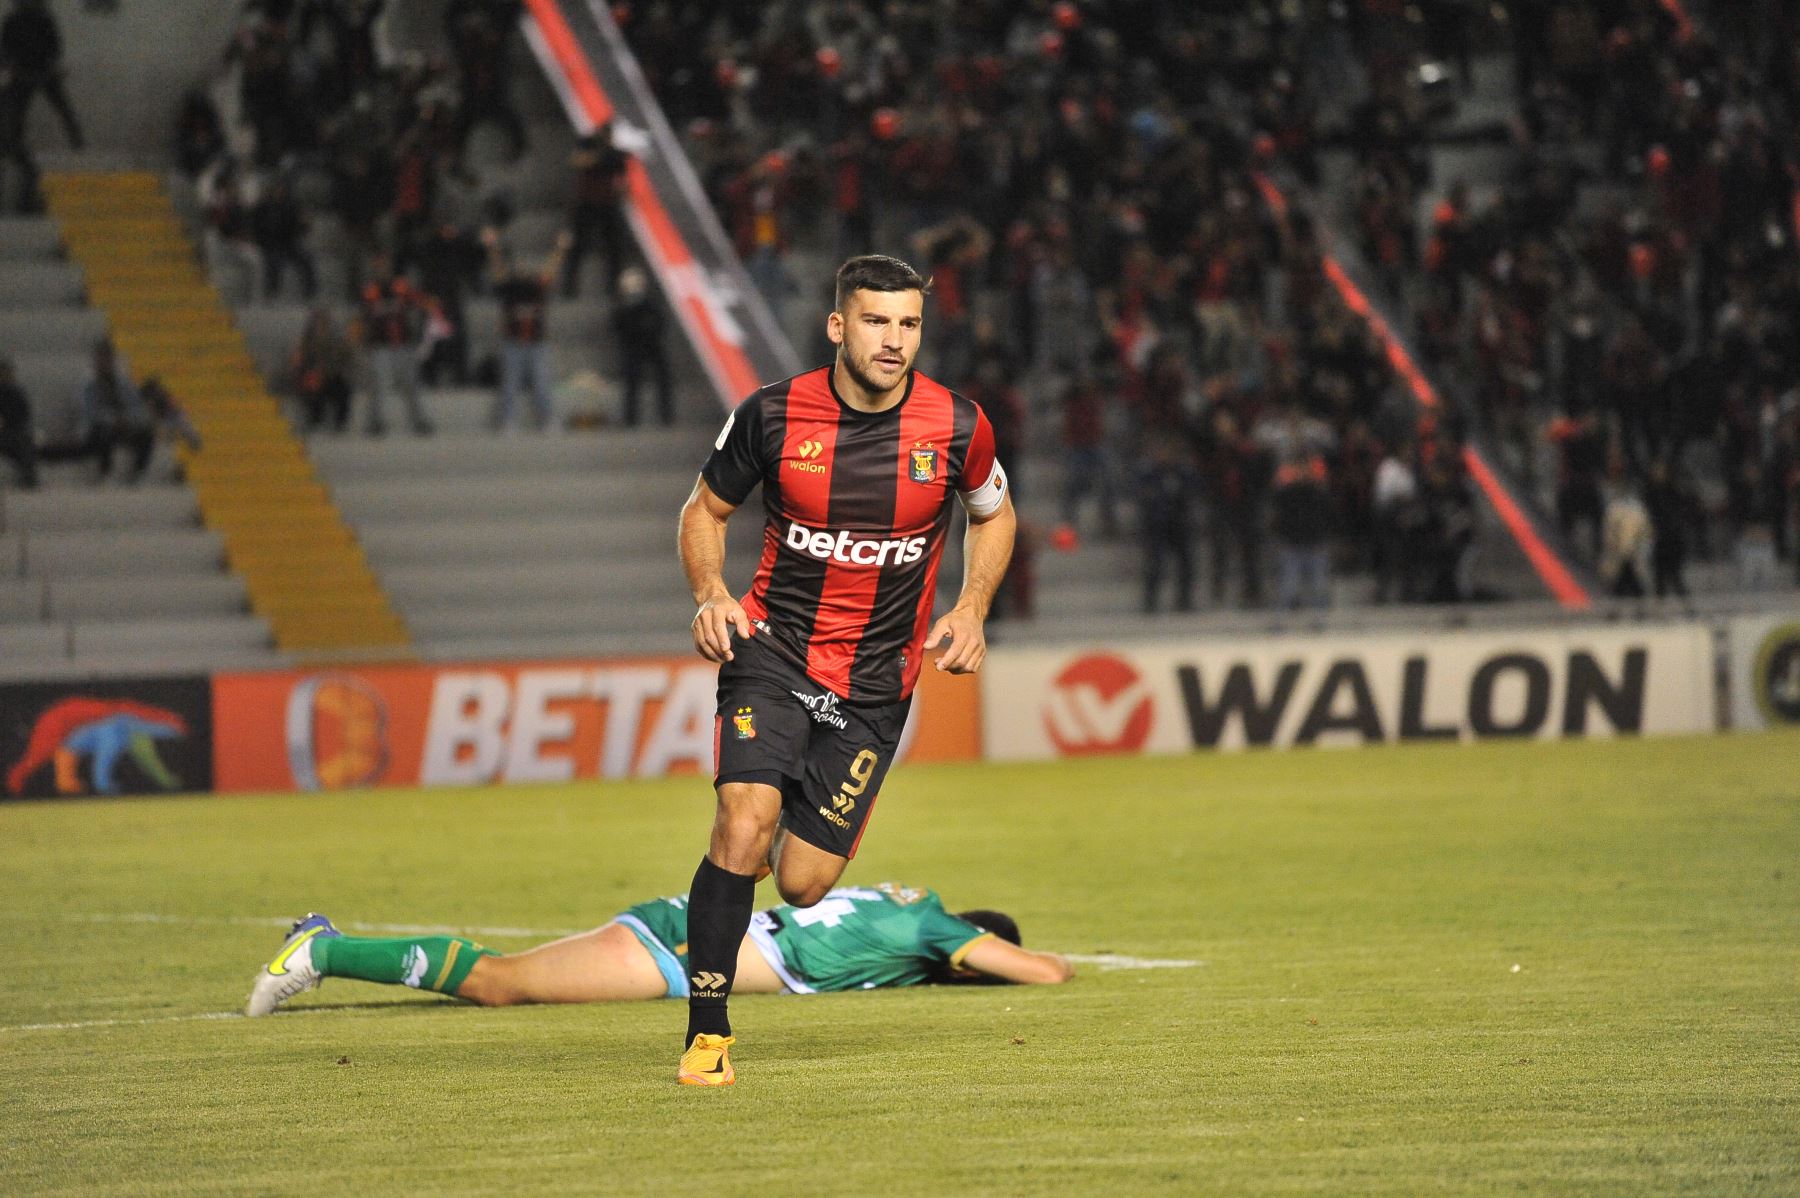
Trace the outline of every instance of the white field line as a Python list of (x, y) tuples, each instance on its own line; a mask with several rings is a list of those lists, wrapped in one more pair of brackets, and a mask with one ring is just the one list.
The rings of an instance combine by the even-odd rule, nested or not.
[(241, 1019), (245, 1017), (241, 1011), (194, 1013), (134, 1019), (107, 1019), (71, 1022), (53, 1022), (0, 1026), (0, 1034), (20, 1032), (55, 1030), (68, 1030), (123, 1026), (139, 1026), (153, 1024), (192, 1021)]
[(1108, 953), (1102, 954), (1087, 954), (1065, 953), (1064, 957), (1074, 963), (1096, 965), (1101, 972), (1125, 970), (1184, 969), (1202, 967), (1206, 962), (1191, 960), (1142, 958)]
[[(586, 928), (541, 928), (494, 926), (481, 927), (388, 923), (359, 923), (354, 926), (357, 932), (372, 932), (402, 935), (469, 935), (500, 937), (543, 938), (567, 936), (590, 930)], [(292, 918), (240, 916), (183, 916), (149, 913), (94, 913), (64, 916), (71, 922), (270, 927), (287, 928), (294, 922)], [(1102, 971), (1127, 970), (1182, 969), (1201, 967), (1205, 962), (1180, 959), (1143, 958), (1109, 953), (1095, 954), (1065, 953), (1065, 957), (1074, 963), (1094, 965)]]
[[(64, 916), (68, 922), (180, 925), (243, 926), (286, 928), (294, 921), (285, 917), (229, 916), (200, 917), (147, 913), (92, 913)], [(540, 938), (571, 935), (588, 929), (500, 927), (459, 927), (442, 925), (377, 923), (357, 925), (357, 929), (405, 935), (439, 935), (470, 934), (498, 937)], [(119, 1026), (138, 1026), (157, 1023), (244, 1018), (240, 1012), (209, 1012), (135, 1019), (115, 1019), (11, 1025), (0, 1025), (0, 1033), (48, 1030), (71, 1030)], [(1180, 969), (1201, 967), (1203, 962), (1179, 959), (1141, 958), (1117, 954), (1069, 954), (1063, 954), (1073, 963), (1094, 965), (1102, 972), (1129, 970)]]
[[(293, 917), (220, 916), (212, 917), (171, 915), (151, 913), (96, 913), (64, 916), (67, 922), (269, 927), (287, 929), (296, 921)], [(384, 923), (359, 923), (354, 926), (358, 932), (364, 931), (405, 935), (457, 935), (468, 934), (498, 937), (559, 937), (586, 931), (591, 928), (569, 928), (477, 927), (437, 925)]]

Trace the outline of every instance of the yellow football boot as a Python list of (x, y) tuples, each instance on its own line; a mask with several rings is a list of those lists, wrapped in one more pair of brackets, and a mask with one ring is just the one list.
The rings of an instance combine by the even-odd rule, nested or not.
[(678, 1083), (685, 1085), (708, 1086), (722, 1086), (734, 1084), (735, 1075), (727, 1050), (735, 1041), (734, 1037), (702, 1033), (697, 1035), (681, 1059), (678, 1072)]

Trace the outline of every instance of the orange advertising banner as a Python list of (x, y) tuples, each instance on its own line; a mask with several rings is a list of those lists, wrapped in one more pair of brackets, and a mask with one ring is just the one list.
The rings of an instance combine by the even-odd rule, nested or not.
[[(363, 786), (453, 785), (710, 775), (713, 767), (716, 667), (693, 657), (358, 667), (215, 675), (213, 680), (214, 778), (220, 792), (316, 790)], [(898, 761), (967, 761), (980, 756), (979, 681), (926, 669), (917, 689)]]

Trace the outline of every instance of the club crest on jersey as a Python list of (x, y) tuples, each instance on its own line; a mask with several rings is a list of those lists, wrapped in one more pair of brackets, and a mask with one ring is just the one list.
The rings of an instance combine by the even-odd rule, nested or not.
[(936, 480), (939, 453), (937, 449), (928, 443), (915, 444), (909, 451), (909, 475), (912, 481), (923, 484), (931, 483)]
[(751, 707), (746, 706), (737, 709), (732, 718), (735, 731), (737, 738), (741, 740), (753, 739), (757, 736), (754, 724), (754, 713)]

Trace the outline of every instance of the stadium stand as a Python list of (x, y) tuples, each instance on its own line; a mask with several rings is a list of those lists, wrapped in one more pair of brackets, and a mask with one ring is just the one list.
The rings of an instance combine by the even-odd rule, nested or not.
[[(1329, 614), (1305, 617), (1353, 628), (1390, 620), (1361, 606), (1385, 592), (1373, 479), (1385, 455), (1399, 458), (1421, 493), (1407, 542), (1425, 581), (1397, 589), (1414, 621), (1437, 623), (1416, 600), (1489, 599), (1535, 608), (1544, 585), (1455, 462), (1477, 441), (1553, 551), (1602, 592), (1619, 566), (1567, 518), (1569, 394), (1598, 384), (1570, 374), (1570, 338), (1556, 331), (1512, 377), (1552, 382), (1502, 411), (1482, 321), (1512, 321), (1543, 257), (1521, 220), (1571, 172), (1573, 200), (1541, 237), (1586, 296), (1594, 242), (1621, 203), (1660, 213), (1672, 197), (1656, 148), (1689, 118), (1659, 109), (1651, 132), (1621, 134), (1633, 84), (1593, 92), (1572, 37), (1584, 28), (1701, 81), (1703, 120), (1738, 119), (1742, 70), (1771, 71), (1752, 51), (1673, 24), (1655, 0), (1553, 6), (1450, 7), (1424, 22), (1384, 5), (1119, 6), (970, 4), (956, 18), (900, 3), (887, 24), (858, 19), (859, 5), (621, 6), (613, 14), (742, 257), (805, 361), (821, 358), (820, 317), (830, 270), (846, 251), (880, 246), (915, 258), (939, 280), (924, 367), (974, 391), (976, 362), (1005, 362), (1022, 406), (1008, 420), (1023, 542), (1002, 613), (1027, 637), (1079, 626), (1129, 634), (1271, 626), (1279, 576), (1269, 521), (1315, 439), (1336, 516)], [(345, 521), (302, 563), (287, 546), (232, 550), (232, 537), (277, 526), (270, 504), (207, 520), (247, 578), (303, 582), (330, 560), (368, 563), (423, 655), (681, 648), (683, 633), (658, 614), (682, 598), (669, 550), (671, 519), (721, 409), (687, 348), (675, 353), (679, 422), (673, 432), (618, 427), (620, 355), (594, 254), (579, 298), (549, 305), (559, 425), (545, 436), (490, 436), (499, 311), (477, 270), (462, 301), (471, 377), (426, 392), (435, 438), (309, 436), (305, 458), (189, 470), (201, 499), (247, 477), (336, 503)], [(574, 131), (519, 37), (481, 41), (509, 81), (491, 120), (467, 126), (459, 114), (474, 31), (506, 5), (391, 5), (357, 64), (334, 62), (331, 39), (280, 25), (279, 8), (195, 3), (212, 16), (207, 53), (186, 44), (152, 68), (170, 98), (199, 81), (219, 134), (164, 184), (193, 241), (206, 240), (216, 162), (237, 162), (248, 206), (277, 174), (300, 196), (320, 296), (345, 320), (370, 251), (437, 220), (471, 233), (491, 221), (524, 260), (544, 254), (569, 218)], [(1777, 558), (1792, 557), (1792, 402), (1777, 390), (1764, 405), (1734, 399), (1724, 433), (1692, 436), (1680, 458), (1693, 590), (1734, 594), (1741, 571), (1730, 555), (1762, 511)], [(85, 280), (46, 221), (0, 220), (0, 327), (48, 431), (83, 377), (83, 348), (107, 318), (77, 307)], [(1195, 612), (1141, 614), (1146, 545), (1136, 518), (1155, 443), (1188, 445), (1203, 489), (1191, 498)], [(307, 302), (250, 293), (221, 269), (248, 366), (283, 396)], [(1323, 255), (1335, 254), (1446, 399), (1443, 413), (1423, 423), (1384, 346), (1320, 280)], [(1655, 463), (1657, 432), (1630, 423), (1585, 468), (1604, 506)], [(345, 150), (362, 138), (402, 165), (424, 144), (423, 207), (394, 177), (347, 188)], [(277, 122), (243, 77), (250, 49), (286, 63), (292, 121)], [(1075, 454), (1073, 377), (1098, 388), (1099, 458)], [(1239, 493), (1204, 489), (1221, 474), (1220, 412), (1232, 415), (1249, 468)], [(1110, 472), (1119, 528), (1065, 500), (1097, 467)], [(1756, 486), (1725, 476), (1760, 422), (1771, 430)], [(77, 593), (45, 583), (15, 592), (37, 620)], [(1549, 20), (1558, 39), (1554, 70), (1528, 69)], [(1630, 288), (1609, 296), (1608, 338), (1630, 323)], [(1445, 322), (1443, 272), (1461, 273), (1460, 306)], [(33, 570), (29, 532), (0, 558)], [(1259, 589), (1241, 577), (1244, 554), (1265, 562)], [(374, 204), (370, 233), (359, 228), (355, 194)], [(199, 560), (197, 540), (167, 560)], [(748, 568), (748, 534), (731, 559)]]
[(54, 468), (45, 487), (32, 493), (6, 492), (0, 507), (0, 675), (10, 678), (61, 677), (93, 673), (123, 673), (177, 665), (182, 669), (281, 665), (266, 620), (248, 611), (243, 582), (224, 571), (220, 535), (198, 526), (198, 510), (191, 490), (172, 483), (146, 483), (132, 489), (92, 488)]
[[(161, 377), (189, 412), (204, 444), (181, 450), (183, 475), (195, 493), (202, 521), (222, 533), (225, 561), (242, 582), (237, 594), (269, 621), (277, 646), (292, 651), (354, 650), (367, 653), (404, 645), (407, 638), (358, 547), (348, 539), (299, 442), (278, 415), (249, 358), (242, 338), (195, 265), (195, 251), (155, 176), (139, 172), (63, 173), (46, 178), (45, 189), (73, 254), (84, 266), (90, 295), (111, 319), (114, 335), (141, 371)], [(143, 615), (161, 611), (147, 590), (140, 606)], [(213, 588), (214, 602), (229, 602), (225, 588)]]

